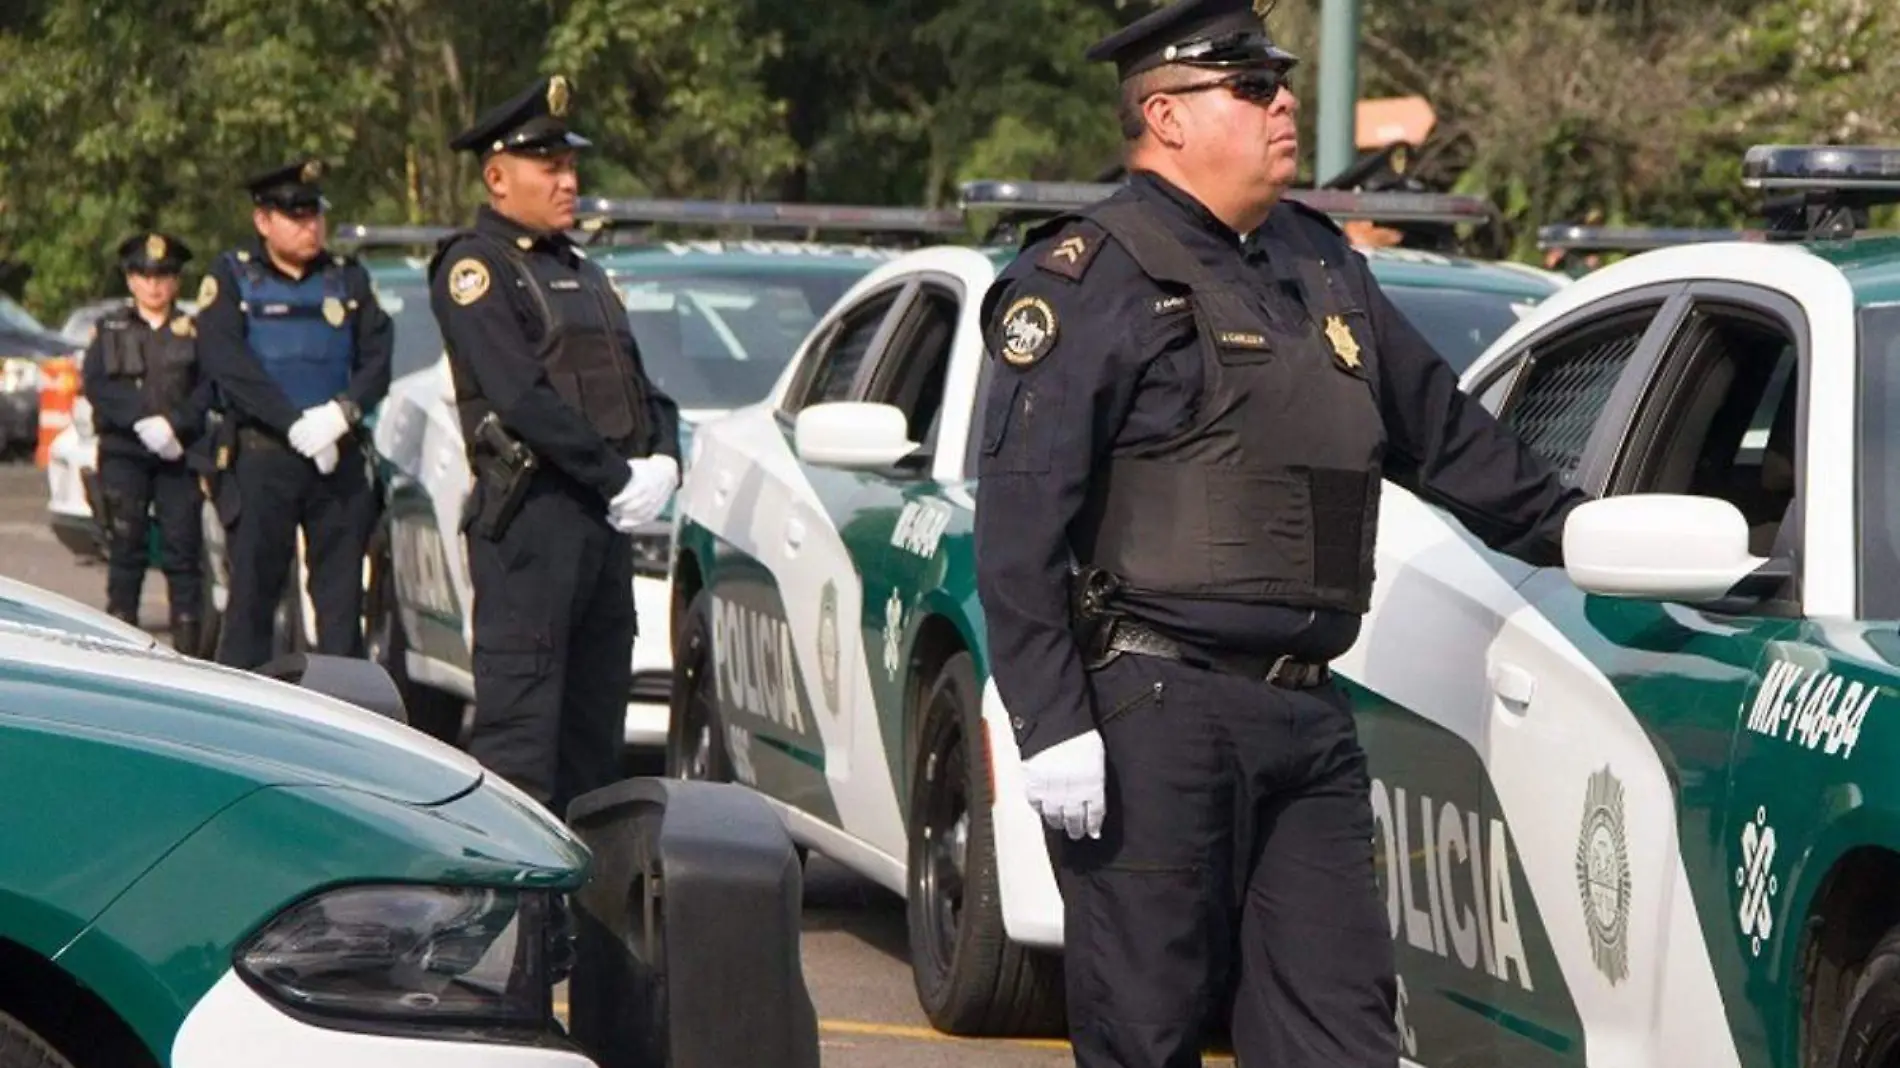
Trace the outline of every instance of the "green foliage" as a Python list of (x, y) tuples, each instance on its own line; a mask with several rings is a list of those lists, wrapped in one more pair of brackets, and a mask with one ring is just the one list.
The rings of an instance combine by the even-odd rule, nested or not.
[[(588, 193), (937, 205), (954, 203), (958, 182), (987, 176), (1091, 180), (1119, 161), (1112, 69), (1083, 61), (1086, 45), (1163, 0), (634, 0), (299, 0), (12, 0), (0, 5), (0, 282), (18, 288), (41, 317), (56, 321), (70, 305), (120, 291), (109, 253), (123, 236), (151, 226), (179, 232), (207, 260), (250, 232), (243, 177), (309, 151), (332, 163), (327, 189), (337, 222), (460, 222), (480, 199), (474, 160), (446, 149), (454, 133), (539, 73), (560, 71), (574, 80), (579, 125), (599, 146), (583, 160)], [(1753, 142), (1900, 142), (1900, 9), (1878, 0), (1363, 0), (1361, 87), (1366, 96), (1425, 94), (1441, 118), (1417, 171), (1434, 184), (1490, 197), (1504, 216), (1503, 246), (1532, 259), (1536, 226), (1557, 220), (1728, 226), (1747, 221), (1757, 201), (1739, 185), (1741, 153)], [(1315, 149), (1320, 0), (1281, 0), (1271, 18), (1276, 36), (1305, 61), (1293, 77), (1309, 159)]]

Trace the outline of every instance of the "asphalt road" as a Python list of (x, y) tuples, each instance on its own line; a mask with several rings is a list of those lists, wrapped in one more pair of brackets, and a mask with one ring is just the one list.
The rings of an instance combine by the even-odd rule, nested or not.
[[(1073, 1063), (1065, 1043), (1047, 1040), (981, 1041), (948, 1038), (932, 1030), (918, 1008), (907, 959), (904, 906), (900, 898), (814, 855), (806, 871), (803, 956), (807, 981), (819, 1014), (825, 1068), (1059, 1068)], [(80, 564), (56, 541), (47, 526), (45, 474), (29, 462), (0, 463), (0, 573), (104, 608), (105, 568), (99, 563)], [(141, 624), (163, 639), (167, 615), (163, 577), (148, 573), (141, 608)]]

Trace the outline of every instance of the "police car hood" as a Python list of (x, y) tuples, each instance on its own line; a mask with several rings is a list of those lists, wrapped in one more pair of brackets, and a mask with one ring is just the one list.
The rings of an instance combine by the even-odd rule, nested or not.
[(480, 783), (484, 769), (467, 755), (385, 717), (299, 687), (238, 670), (184, 658), (169, 651), (57, 629), (0, 621), (0, 716), (30, 722), (47, 731), (108, 738), (112, 743), (166, 751), (175, 759), (210, 766), (261, 786), (330, 786), (357, 789), (403, 803), (432, 804), (458, 796)]
[(0, 622), (9, 622), (67, 631), (84, 636), (121, 641), (145, 648), (156, 647), (156, 639), (149, 633), (74, 599), (10, 578), (0, 576)]

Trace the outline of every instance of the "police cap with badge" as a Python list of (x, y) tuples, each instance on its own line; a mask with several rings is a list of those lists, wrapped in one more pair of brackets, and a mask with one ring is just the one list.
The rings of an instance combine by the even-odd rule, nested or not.
[(324, 161), (314, 158), (304, 158), (255, 176), (244, 183), (255, 205), (299, 218), (322, 214), (330, 206), (321, 191), (320, 181), (326, 170)]
[(1086, 53), (1088, 60), (1114, 62), (1121, 81), (1167, 64), (1236, 71), (1263, 71), (1283, 75), (1298, 63), (1298, 58), (1276, 46), (1264, 28), (1264, 18), (1275, 3), (1256, 4), (1251, 0), (1182, 0), (1146, 16), (1096, 43)]
[(474, 124), (451, 141), (450, 148), (456, 151), (469, 151), (484, 159), (497, 153), (544, 156), (590, 147), (593, 142), (569, 129), (566, 122), (571, 104), (571, 84), (565, 76), (554, 75), (537, 81), (513, 98), (495, 107), (478, 118)]
[(161, 232), (147, 232), (128, 237), (117, 248), (118, 262), (125, 273), (152, 276), (169, 276), (181, 273), (183, 265), (191, 259), (193, 254), (187, 245), (175, 237)]

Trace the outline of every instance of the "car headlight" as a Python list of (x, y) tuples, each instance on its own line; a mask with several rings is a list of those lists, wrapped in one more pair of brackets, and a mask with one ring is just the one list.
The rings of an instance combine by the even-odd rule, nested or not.
[(291, 907), (258, 932), (237, 953), (237, 970), (246, 980), (286, 1008), (332, 1025), (499, 1031), (544, 1034), (552, 1028), (551, 988), (565, 973), (570, 956), (559, 901), (547, 892), (428, 886), (356, 886), (329, 891)]
[(639, 526), (631, 535), (633, 546), (633, 568), (636, 575), (665, 579), (669, 575), (672, 561), (672, 542), (673, 528), (670, 520), (655, 520)]
[(0, 392), (13, 393), (38, 393), (43, 385), (39, 365), (35, 360), (25, 357), (6, 357), (0, 364)]

